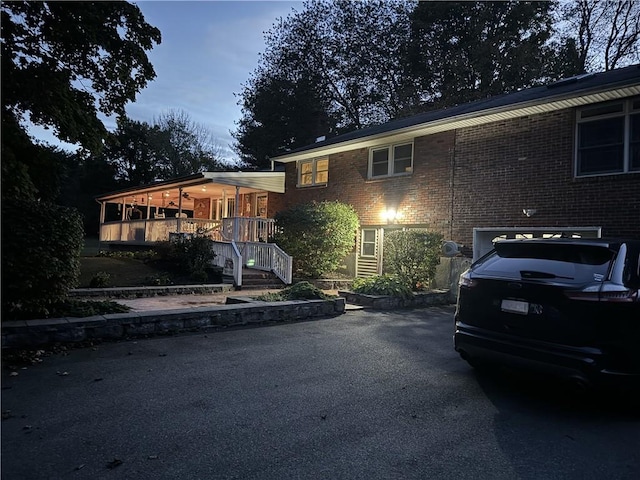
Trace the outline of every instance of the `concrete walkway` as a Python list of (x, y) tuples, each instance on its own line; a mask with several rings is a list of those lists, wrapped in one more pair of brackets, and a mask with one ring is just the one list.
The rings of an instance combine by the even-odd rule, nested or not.
[[(227, 301), (227, 297), (256, 297), (268, 293), (278, 293), (277, 289), (267, 290), (248, 289), (237, 291), (233, 290), (224, 292), (208, 294), (191, 294), (169, 295), (161, 295), (137, 298), (92, 298), (92, 300), (110, 300), (126, 306), (130, 307), (132, 312), (164, 311), (169, 310), (201, 307), (221, 305), (225, 305)], [(324, 290), (325, 294), (338, 296), (338, 290)], [(355, 305), (346, 306), (352, 309), (357, 309), (362, 308)]]

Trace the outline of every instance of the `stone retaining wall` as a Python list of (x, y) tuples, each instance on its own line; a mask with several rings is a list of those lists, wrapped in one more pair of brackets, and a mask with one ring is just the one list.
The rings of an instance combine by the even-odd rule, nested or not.
[(337, 316), (345, 312), (345, 298), (338, 298), (330, 300), (317, 300), (270, 302), (255, 302), (159, 311), (154, 311), (114, 314), (81, 318), (68, 318), (2, 322), (2, 348), (27, 348), (43, 346), (56, 343), (70, 343), (91, 340), (114, 340), (153, 335), (158, 335), (191, 331), (203, 331), (219, 328), (299, 321), (317, 318)]
[(233, 285), (219, 284), (213, 284), (209, 285), (180, 285), (158, 286), (130, 287), (81, 288), (70, 290), (70, 296), (75, 297), (97, 297), (120, 298), (136, 298), (175, 295), (204, 294), (211, 294), (228, 292), (234, 290)]
[(436, 290), (423, 293), (415, 293), (412, 298), (406, 299), (385, 295), (371, 295), (356, 293), (348, 291), (339, 291), (338, 294), (345, 299), (347, 303), (375, 309), (417, 308), (438, 305), (447, 305), (451, 303), (450, 290)]

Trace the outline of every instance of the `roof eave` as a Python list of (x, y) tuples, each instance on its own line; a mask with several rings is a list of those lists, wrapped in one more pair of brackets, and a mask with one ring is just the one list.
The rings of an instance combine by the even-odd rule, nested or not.
[(399, 141), (408, 140), (416, 137), (464, 127), (473, 126), (513, 118), (552, 111), (633, 96), (640, 95), (640, 85), (628, 85), (613, 89), (609, 87), (598, 90), (585, 92), (573, 92), (567, 94), (530, 101), (517, 103), (463, 114), (409, 126), (402, 128), (331, 144), (282, 155), (272, 159), (282, 163), (287, 163), (327, 155)]

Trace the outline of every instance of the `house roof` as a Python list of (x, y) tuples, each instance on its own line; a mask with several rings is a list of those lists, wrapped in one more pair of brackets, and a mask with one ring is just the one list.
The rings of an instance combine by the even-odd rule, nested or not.
[(228, 187), (239, 187), (242, 193), (247, 193), (263, 191), (279, 193), (284, 193), (284, 186), (285, 172), (263, 171), (235, 172), (204, 172), (146, 185), (134, 187), (103, 194), (96, 197), (96, 201), (107, 201), (120, 200), (126, 197), (164, 192), (178, 189), (191, 194), (198, 194), (206, 189), (208, 195), (214, 194), (216, 190), (220, 191)]
[(598, 73), (586, 74), (560, 80), (543, 86), (525, 89), (512, 93), (491, 97), (460, 105), (426, 112), (413, 116), (394, 120), (383, 124), (354, 131), (303, 147), (271, 159), (284, 163), (335, 153), (349, 149), (354, 149), (411, 139), (415, 137), (452, 129), (483, 124), (495, 121), (551, 111), (622, 98), (640, 94), (640, 65), (633, 65), (624, 68)]

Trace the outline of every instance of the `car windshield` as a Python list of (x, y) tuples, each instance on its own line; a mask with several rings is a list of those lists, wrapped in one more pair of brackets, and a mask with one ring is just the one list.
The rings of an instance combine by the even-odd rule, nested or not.
[(486, 275), (512, 279), (550, 279), (570, 283), (585, 283), (604, 280), (614, 253), (609, 248), (590, 245), (536, 243), (496, 242), (494, 253), (481, 261), (474, 268), (475, 272)]

